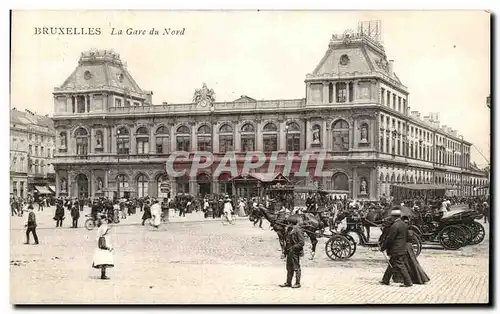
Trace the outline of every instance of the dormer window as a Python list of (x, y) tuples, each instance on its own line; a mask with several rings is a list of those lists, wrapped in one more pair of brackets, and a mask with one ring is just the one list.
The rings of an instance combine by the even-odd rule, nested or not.
[(350, 60), (348, 56), (348, 55), (345, 54), (341, 56), (339, 64), (344, 66), (348, 64)]

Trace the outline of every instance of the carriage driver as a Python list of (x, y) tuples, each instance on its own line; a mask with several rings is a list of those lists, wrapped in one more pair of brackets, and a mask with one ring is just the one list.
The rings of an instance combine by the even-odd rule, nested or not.
[[(300, 257), (304, 255), (303, 249), (305, 241), (304, 237), (304, 233), (298, 224), (296, 219), (287, 226), (287, 228), (285, 237), (286, 241), (285, 248), (285, 253), (287, 257), (286, 261), (286, 265), (287, 275), (286, 282), (279, 287), (285, 287), (300, 288), (301, 272), (300, 261)], [(295, 283), (292, 287), (292, 282), (294, 271), (295, 273)]]

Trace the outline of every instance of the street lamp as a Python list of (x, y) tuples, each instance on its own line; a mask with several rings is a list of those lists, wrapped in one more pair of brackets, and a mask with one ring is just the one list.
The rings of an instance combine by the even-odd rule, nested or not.
[[(120, 157), (120, 146), (118, 141), (117, 162), (117, 166), (118, 170), (117, 173), (119, 173), (120, 165), (119, 167)], [(119, 174), (117, 174), (117, 199), (120, 199), (120, 187)], [(121, 140), (120, 139), (120, 130), (117, 130), (117, 141)]]

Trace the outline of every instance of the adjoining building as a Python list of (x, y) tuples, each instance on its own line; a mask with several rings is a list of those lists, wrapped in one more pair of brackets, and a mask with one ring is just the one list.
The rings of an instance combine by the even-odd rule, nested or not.
[(52, 120), (47, 116), (42, 116), (27, 110), (23, 112), (13, 108), (10, 113), (10, 178), (11, 194), (15, 196), (22, 197), (52, 194), (56, 193), (55, 182), (55, 173), (52, 164), (52, 160), (55, 150), (55, 131)]
[[(301, 152), (321, 152), (326, 154), (323, 168), (332, 172), (332, 177), (314, 177), (315, 160), (309, 161), (310, 177), (290, 177), (286, 179), (295, 186), (318, 186), (333, 193), (359, 199), (377, 199), (384, 194), (388, 195), (392, 184), (427, 183), (447, 185), (450, 192), (459, 195), (478, 195), (480, 191), (473, 187), (488, 184), (487, 175), (470, 167), (471, 144), (450, 127), (440, 125), (438, 114), (424, 115), (410, 109), (407, 88), (395, 73), (393, 61), (388, 59), (378, 33), (378, 23), (361, 23), (357, 33), (349, 32), (331, 37), (326, 53), (314, 70), (305, 77), (306, 98), (259, 101), (244, 95), (231, 102), (216, 102), (214, 92), (205, 85), (194, 93), (194, 101), (186, 103), (153, 105), (152, 92), (141, 90), (116, 52), (109, 50), (92, 50), (83, 53), (74, 71), (62, 85), (54, 89), (56, 142), (55, 165), (57, 195), (77, 197), (115, 196), (133, 197), (174, 195), (183, 192), (192, 194), (221, 193), (252, 195), (258, 187), (272, 179), (266, 173), (271, 153), (276, 152), (279, 160), (284, 160), (289, 152), (294, 152), (293, 172), (299, 168)], [(205, 151), (214, 153), (214, 167), (203, 170), (194, 177), (171, 178), (165, 171), (165, 164), (170, 154), (176, 151)], [(269, 160), (248, 177), (232, 176), (227, 173), (216, 174), (214, 170), (226, 152), (235, 152), (238, 164), (242, 164), (244, 152), (263, 151)], [(188, 169), (192, 160), (178, 160), (173, 167)]]

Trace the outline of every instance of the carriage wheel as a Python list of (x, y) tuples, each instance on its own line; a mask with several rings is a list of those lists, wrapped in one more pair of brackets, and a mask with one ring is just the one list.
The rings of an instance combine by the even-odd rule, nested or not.
[(86, 220), (84, 224), (85, 228), (90, 231), (91, 229), (92, 231), (95, 227), (95, 221), (91, 218), (90, 218)]
[(452, 225), (444, 228), (440, 233), (438, 237), (441, 244), (444, 248), (452, 250), (456, 250), (465, 245), (466, 243), (466, 237), (465, 233), (462, 228), (457, 225)]
[(471, 225), (467, 225), (463, 224), (458, 226), (464, 231), (466, 238), (466, 245), (472, 244), (473, 234), (473, 232), (470, 226)]
[(484, 240), (485, 236), (485, 230), (482, 224), (481, 224), (477, 222), (472, 222), (474, 223), (469, 226), (472, 231), (472, 239), (470, 243), (474, 245), (476, 245), (480, 243)]
[(415, 255), (417, 257), (419, 256), (422, 250), (422, 242), (420, 238), (417, 234), (413, 234), (413, 236), (411, 240), (412, 248)]
[(348, 234), (343, 235), (346, 237), (350, 244), (351, 248), (351, 252), (349, 256), (347, 257), (349, 258), (353, 256), (355, 254), (357, 246), (356, 242), (352, 236)]
[(325, 246), (325, 250), (328, 257), (333, 260), (341, 260), (349, 258), (352, 250), (349, 240), (345, 236), (339, 235), (334, 235), (326, 242)]

